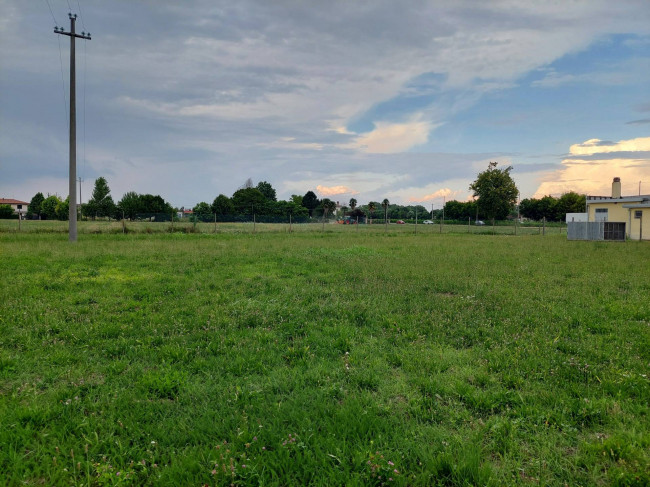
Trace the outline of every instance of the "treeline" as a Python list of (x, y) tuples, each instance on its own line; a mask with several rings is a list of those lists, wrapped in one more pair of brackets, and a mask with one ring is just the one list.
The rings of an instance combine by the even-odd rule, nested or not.
[(223, 194), (218, 195), (211, 204), (202, 201), (192, 208), (193, 214), (197, 218), (206, 220), (216, 215), (222, 219), (228, 216), (233, 217), (259, 215), (283, 217), (291, 216), (296, 219), (321, 218), (331, 218), (345, 216), (364, 218), (381, 219), (385, 217), (395, 219), (410, 219), (415, 218), (416, 212), (422, 219), (431, 215), (422, 205), (411, 206), (391, 205), (387, 199), (380, 202), (370, 202), (366, 205), (358, 206), (356, 199), (352, 198), (346, 203), (338, 203), (328, 198), (319, 199), (313, 191), (308, 191), (303, 195), (293, 195), (287, 200), (277, 200), (276, 191), (271, 184), (265, 181), (260, 182), (255, 186), (250, 179), (230, 197)]
[(584, 213), (586, 210), (586, 196), (573, 192), (564, 193), (559, 199), (552, 196), (545, 196), (540, 199), (535, 199), (531, 198), (525, 199), (520, 202), (520, 212), (522, 216), (530, 219), (540, 221), (545, 218), (548, 221), (564, 221), (566, 213)]
[[(313, 191), (308, 191), (303, 195), (293, 195), (287, 200), (277, 200), (276, 191), (270, 183), (262, 181), (255, 186), (250, 178), (230, 196), (220, 194), (211, 202), (200, 202), (192, 208), (192, 217), (199, 220), (224, 219), (248, 219), (255, 215), (285, 218), (291, 216), (296, 220), (306, 221), (312, 218), (329, 218), (347, 216), (354, 218), (377, 220), (389, 219), (420, 220), (442, 218), (443, 210), (428, 211), (423, 205), (402, 205), (390, 204), (389, 200), (371, 201), (364, 205), (358, 205), (355, 197), (340, 205), (328, 198), (319, 199)], [(183, 212), (185, 208), (174, 208), (159, 195), (141, 194), (132, 191), (125, 193), (117, 203), (113, 201), (106, 178), (101, 177), (96, 180), (91, 199), (80, 207), (82, 216), (88, 218), (137, 219), (154, 218), (159, 221), (173, 219), (177, 212)], [(548, 196), (538, 199), (525, 199), (520, 202), (519, 215), (533, 220), (562, 221), (566, 213), (584, 212), (585, 196), (570, 191), (559, 198)], [(517, 208), (509, 202), (497, 211), (486, 196), (475, 201), (448, 201), (444, 206), (444, 219), (449, 220), (459, 220), (491, 218), (504, 219), (509, 216), (513, 218), (517, 216)], [(27, 218), (67, 220), (69, 203), (55, 195), (45, 197), (39, 192), (32, 199), (28, 207)], [(495, 162), (486, 173), (495, 173), (508, 181), (507, 169), (499, 173)]]
[[(105, 178), (101, 177), (95, 181), (95, 185), (91, 199), (86, 203), (81, 205), (81, 215), (93, 219), (97, 218), (130, 219), (151, 217), (155, 215), (157, 220), (160, 220), (162, 215), (166, 215), (170, 220), (176, 210), (159, 195), (141, 194), (134, 192), (127, 192), (116, 205), (113, 200)], [(69, 198), (62, 200), (56, 195), (45, 197), (40, 191), (31, 200), (27, 210), (27, 218), (34, 219), (55, 220), (68, 220)]]
[[(541, 222), (544, 218), (548, 221), (564, 221), (566, 213), (580, 213), (585, 211), (586, 197), (575, 192), (568, 192), (558, 198), (551, 196), (545, 196), (541, 199), (529, 198), (522, 200), (519, 205), (519, 214), (516, 207), (511, 208), (508, 216), (512, 218), (516, 218), (518, 214), (522, 217)], [(480, 202), (472, 201), (461, 202), (453, 200), (446, 203), (444, 207), (444, 217), (448, 220), (459, 220), (466, 221), (467, 219), (476, 220), (482, 219), (487, 217), (481, 210)]]

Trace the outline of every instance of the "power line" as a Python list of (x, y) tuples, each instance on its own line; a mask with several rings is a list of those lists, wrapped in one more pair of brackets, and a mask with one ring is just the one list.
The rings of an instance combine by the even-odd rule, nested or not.
[(66, 123), (69, 121), (67, 103), (66, 93), (65, 86), (65, 80), (63, 68), (62, 55), (60, 38), (57, 38), (58, 40), (60, 63), (61, 69), (62, 89), (64, 104), (64, 110), (66, 119)]
[(84, 31), (86, 30), (83, 18), (83, 14), (81, 6), (79, 0), (77, 0), (77, 4), (79, 9), (79, 14), (82, 25), (82, 27), (84, 30)]
[(49, 0), (45, 0), (51, 14), (55, 24), (56, 25), (58, 26), (58, 23), (54, 15), (51, 7), (49, 3)]

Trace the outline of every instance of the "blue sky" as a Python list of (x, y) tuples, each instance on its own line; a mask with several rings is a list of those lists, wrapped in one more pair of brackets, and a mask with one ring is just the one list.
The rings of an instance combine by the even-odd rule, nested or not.
[(80, 15), (77, 29), (92, 31), (93, 41), (78, 42), (78, 174), (84, 179), (82, 200), (88, 199), (95, 177), (106, 176), (115, 201), (126, 191), (160, 194), (177, 207), (212, 201), (219, 193), (230, 195), (248, 179), (270, 181), (283, 199), (309, 190), (342, 202), (379, 200), (440, 206), (444, 198), (467, 199), (469, 185), (491, 160), (510, 166), (523, 198), (570, 191), (607, 195), (613, 177), (621, 177), (624, 193), (650, 192), (650, 3), (644, 0), (615, 2), (595, 0), (556, 3), (501, 0), (490, 2), (460, 1), (357, 2), (337, 1), (175, 1), (0, 0), (0, 197), (28, 200), (38, 191), (67, 196), (67, 139), (68, 39), (53, 33), (55, 23), (68, 29), (68, 6)]

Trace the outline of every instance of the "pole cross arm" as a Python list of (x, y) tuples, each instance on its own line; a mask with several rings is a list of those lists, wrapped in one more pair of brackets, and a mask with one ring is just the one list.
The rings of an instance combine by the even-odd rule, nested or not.
[(77, 38), (88, 40), (92, 40), (91, 35), (92, 34), (88, 33), (82, 32), (81, 34), (74, 32), (66, 32), (63, 28), (55, 27), (54, 29), (54, 33)]

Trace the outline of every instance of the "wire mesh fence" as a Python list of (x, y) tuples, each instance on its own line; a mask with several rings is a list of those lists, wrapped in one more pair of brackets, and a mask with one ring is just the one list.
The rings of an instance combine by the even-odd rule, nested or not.
[[(84, 219), (78, 222), (78, 232), (87, 234), (98, 233), (195, 233), (206, 234), (215, 233), (300, 232), (315, 232), (409, 234), (419, 235), (434, 234), (524, 235), (566, 235), (566, 225), (562, 223), (549, 224), (528, 222), (524, 224), (514, 221), (502, 221), (479, 225), (474, 222), (461, 222), (435, 221), (426, 223), (409, 220), (358, 220), (301, 216), (299, 217), (275, 215), (223, 215), (213, 214), (191, 215), (180, 217), (176, 214), (148, 213), (135, 215), (133, 219)], [(18, 222), (14, 220), (0, 220), (0, 232), (67, 233), (69, 222), (52, 220), (43, 221), (33, 220)]]

